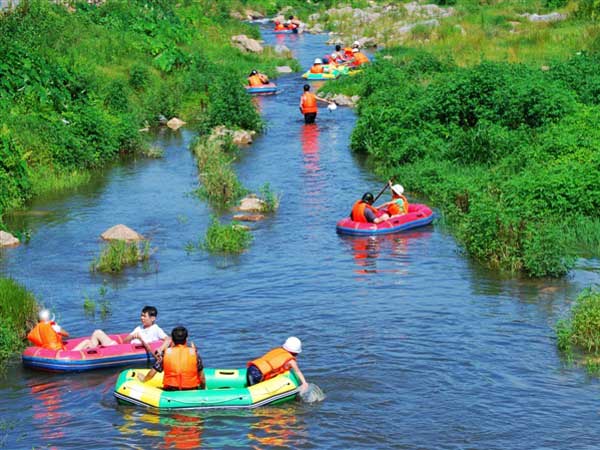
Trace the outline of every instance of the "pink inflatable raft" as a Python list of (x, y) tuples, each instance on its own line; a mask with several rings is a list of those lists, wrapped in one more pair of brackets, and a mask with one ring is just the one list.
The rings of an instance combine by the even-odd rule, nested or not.
[[(116, 345), (78, 351), (71, 350), (86, 338), (80, 338), (68, 339), (65, 344), (66, 350), (51, 350), (40, 347), (27, 347), (22, 355), (23, 366), (35, 369), (56, 372), (74, 372), (115, 367), (150, 361), (154, 361), (153, 355), (148, 353), (142, 344), (122, 343), (127, 334), (109, 335), (114, 340), (120, 343)], [(149, 347), (154, 351), (161, 346), (161, 341), (149, 343)]]
[(430, 224), (433, 220), (433, 213), (428, 206), (421, 204), (414, 204), (410, 203), (408, 213), (395, 217), (377, 224), (371, 223), (355, 222), (348, 217), (339, 221), (336, 226), (337, 232), (341, 234), (354, 235), (373, 235), (394, 233)]

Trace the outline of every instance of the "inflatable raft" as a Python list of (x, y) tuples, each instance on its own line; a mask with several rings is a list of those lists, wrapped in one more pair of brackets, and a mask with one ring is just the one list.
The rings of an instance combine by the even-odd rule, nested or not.
[[(153, 354), (148, 354), (142, 344), (122, 343), (127, 334), (118, 334), (109, 336), (120, 344), (78, 351), (72, 349), (86, 338), (69, 339), (65, 344), (66, 350), (51, 350), (40, 347), (27, 347), (22, 355), (23, 366), (33, 369), (56, 372), (74, 372), (105, 368), (117, 367), (125, 365), (139, 364), (145, 361), (154, 361)], [(149, 344), (152, 350), (159, 348), (162, 342), (158, 341)]]
[(272, 94), (276, 93), (277, 89), (277, 85), (273, 83), (267, 83), (269, 84), (265, 84), (262, 86), (245, 86), (246, 90), (249, 94)]
[(297, 33), (299, 32), (298, 27), (296, 27), (294, 28), (276, 29), (275, 29), (272, 31), (276, 34), (288, 34)]
[(246, 369), (215, 369), (205, 368), (206, 390), (166, 391), (162, 389), (163, 373), (157, 373), (152, 379), (145, 383), (140, 382), (137, 377), (138, 373), (146, 374), (149, 369), (134, 369), (126, 370), (120, 373), (115, 386), (114, 394), (119, 402), (159, 409), (182, 409), (253, 408), (270, 404), (275, 404), (294, 399), (299, 391), (300, 382), (292, 372), (285, 372), (271, 379), (249, 387), (246, 384)]
[(433, 213), (428, 206), (421, 204), (409, 204), (409, 209), (407, 213), (376, 224), (372, 223), (355, 222), (348, 217), (339, 221), (336, 226), (337, 232), (341, 234), (354, 235), (373, 235), (394, 233), (427, 225), (433, 221)]
[(308, 71), (303, 74), (302, 77), (308, 80), (327, 80), (336, 79), (340, 76), (340, 72), (338, 71), (334, 71), (326, 73), (311, 73), (309, 69)]

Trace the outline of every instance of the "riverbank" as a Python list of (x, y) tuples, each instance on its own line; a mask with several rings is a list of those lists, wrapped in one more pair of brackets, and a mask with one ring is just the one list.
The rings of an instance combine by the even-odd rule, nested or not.
[(4, 361), (16, 352), (23, 349), (27, 333), (36, 324), (37, 316), (38, 306), (33, 295), (13, 279), (9, 278), (0, 277), (0, 317), (2, 317), (0, 324), (0, 367), (2, 367)]
[(276, 65), (295, 65), (294, 61), (278, 54), (270, 47), (251, 52), (234, 46), (230, 37), (243, 34), (251, 38), (259, 38), (256, 28), (230, 18), (225, 7), (218, 2), (207, 1), (202, 5), (174, 5), (164, 2), (153, 2), (150, 7), (144, 2), (112, 2), (97, 6), (81, 4), (74, 10), (43, 1), (34, 0), (0, 15), (0, 52), (3, 56), (0, 72), (3, 81), (0, 85), (0, 149), (0, 221), (5, 212), (23, 205), (35, 195), (77, 186), (90, 180), (86, 172), (102, 166), (124, 154), (144, 150), (148, 143), (141, 129), (156, 126), (168, 118), (179, 117), (201, 131), (219, 125), (258, 131), (263, 124), (243, 89), (244, 78), (254, 68), (276, 77)]

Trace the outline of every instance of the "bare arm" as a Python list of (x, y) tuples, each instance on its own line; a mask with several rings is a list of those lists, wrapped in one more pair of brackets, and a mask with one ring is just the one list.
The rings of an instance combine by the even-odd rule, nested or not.
[(289, 363), (295, 374), (301, 382), (301, 389), (304, 390), (308, 388), (308, 384), (304, 376), (298, 366), (297, 362), (293, 360)]
[(153, 368), (144, 375), (142, 373), (138, 373), (137, 376), (138, 379), (142, 382), (146, 382), (150, 380), (154, 377), (157, 372), (154, 368)]

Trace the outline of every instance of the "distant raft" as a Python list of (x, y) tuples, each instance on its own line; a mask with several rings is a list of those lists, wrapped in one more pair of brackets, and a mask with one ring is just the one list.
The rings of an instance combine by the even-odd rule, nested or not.
[(337, 223), (336, 228), (337, 232), (341, 234), (352, 235), (373, 235), (394, 233), (427, 225), (433, 221), (434, 216), (432, 211), (428, 206), (421, 204), (411, 204), (409, 206), (408, 213), (395, 217), (377, 224), (373, 223), (355, 222), (348, 217), (341, 220)]
[[(65, 344), (65, 350), (51, 350), (40, 347), (27, 347), (22, 355), (22, 361), (24, 366), (32, 369), (55, 372), (76, 372), (116, 367), (154, 361), (153, 355), (147, 352), (144, 346), (140, 344), (123, 343), (123, 339), (129, 334), (118, 334), (109, 336), (119, 344), (105, 347), (101, 346), (91, 349), (76, 351), (72, 349), (86, 338), (69, 339)], [(161, 341), (148, 344), (153, 351), (160, 347)]]
[(114, 395), (119, 402), (163, 410), (196, 409), (245, 409), (280, 403), (294, 399), (299, 391), (300, 382), (292, 372), (288, 371), (275, 377), (252, 386), (248, 387), (246, 383), (246, 369), (217, 369), (205, 368), (206, 390), (192, 390), (172, 391), (162, 390), (163, 378), (163, 373), (158, 373), (150, 380), (144, 383), (137, 379), (137, 373), (147, 374), (148, 369), (134, 369), (126, 370), (120, 373), (115, 386)]
[(246, 90), (249, 94), (275, 94), (277, 91), (277, 85), (273, 83), (269, 83), (261, 86), (245, 86)]
[(312, 81), (321, 80), (327, 80), (336, 79), (340, 76), (340, 72), (336, 70), (333, 70), (329, 72), (317, 73), (313, 73), (309, 70), (303, 74), (302, 77), (308, 80), (314, 80)]
[(295, 28), (286, 28), (278, 29), (276, 28), (272, 31), (276, 34), (287, 34), (298, 33), (299, 31), (298, 27), (293, 27)]

